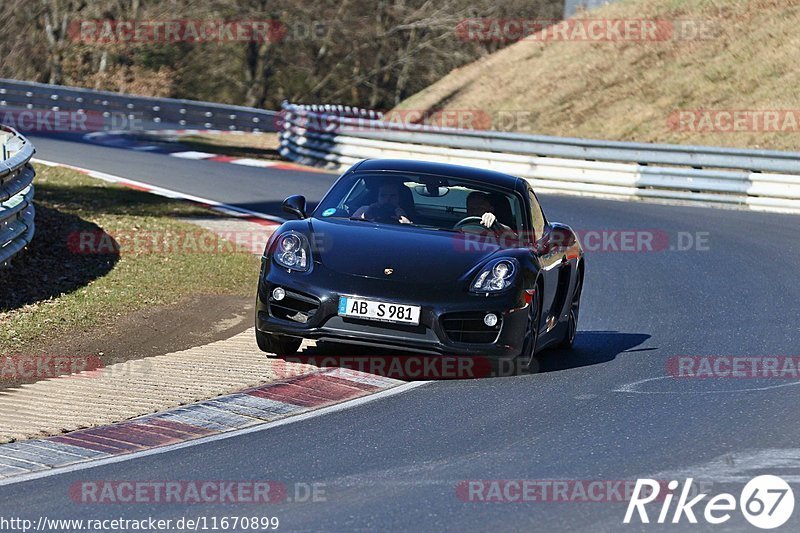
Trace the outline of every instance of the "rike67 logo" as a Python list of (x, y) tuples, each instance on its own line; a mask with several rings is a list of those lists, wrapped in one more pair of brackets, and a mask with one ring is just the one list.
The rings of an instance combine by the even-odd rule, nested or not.
[(659, 493), (664, 484), (652, 479), (637, 479), (623, 522), (627, 524), (635, 523), (634, 513), (638, 513), (639, 521), (644, 524), (651, 523), (651, 517), (648, 513), (647, 505), (655, 502), (654, 507), (661, 507), (654, 522), (658, 524), (672, 523), (677, 525), (685, 519), (688, 523), (697, 524), (699, 515), (709, 524), (716, 525), (728, 522), (738, 505), (741, 513), (750, 524), (760, 529), (774, 529), (783, 525), (791, 518), (795, 504), (794, 494), (789, 484), (779, 476), (763, 475), (750, 480), (745, 486), (737, 500), (734, 495), (727, 493), (718, 494), (705, 501), (709, 495), (703, 493), (691, 496), (693, 479), (688, 477), (679, 492), (679, 497), (674, 509), (671, 508), (674, 496), (678, 494), (679, 482), (675, 480), (669, 482), (665, 487), (669, 492), (665, 495)]

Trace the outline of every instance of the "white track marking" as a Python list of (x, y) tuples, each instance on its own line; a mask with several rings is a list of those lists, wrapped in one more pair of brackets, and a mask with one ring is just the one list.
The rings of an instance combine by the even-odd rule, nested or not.
[(196, 151), (188, 151), (184, 152), (173, 152), (168, 155), (179, 158), (197, 160), (209, 159), (210, 158), (215, 157), (216, 154), (204, 152)]
[(650, 395), (685, 395), (696, 394), (700, 395), (709, 394), (733, 394), (743, 392), (752, 392), (763, 391), (792, 386), (800, 385), (800, 381), (794, 381), (773, 385), (731, 390), (703, 391), (649, 391), (637, 390), (640, 385), (650, 382), (668, 379), (683, 380), (688, 378), (675, 378), (672, 376), (662, 376), (658, 377), (648, 378), (623, 385), (613, 390), (611, 392)]

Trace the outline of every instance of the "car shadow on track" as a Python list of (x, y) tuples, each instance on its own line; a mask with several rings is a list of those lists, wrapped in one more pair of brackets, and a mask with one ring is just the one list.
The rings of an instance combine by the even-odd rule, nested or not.
[(613, 360), (621, 353), (633, 351), (647, 351), (657, 349), (652, 347), (639, 350), (632, 350), (648, 340), (651, 336), (647, 334), (631, 333), (624, 333), (613, 331), (579, 331), (576, 337), (575, 344), (571, 350), (555, 349), (547, 349), (537, 355), (529, 373), (538, 373), (560, 371), (598, 364), (606, 363)]
[(649, 339), (651, 335), (623, 333), (610, 331), (579, 332), (573, 350), (547, 350), (537, 355), (531, 368), (521, 362), (498, 361), (482, 356), (448, 356), (386, 350), (345, 344), (322, 342), (307, 348), (297, 355), (284, 357), (286, 362), (308, 364), (322, 368), (345, 368), (406, 381), (464, 379), (496, 377), (506, 377), (564, 370), (608, 362), (621, 353), (630, 351)]

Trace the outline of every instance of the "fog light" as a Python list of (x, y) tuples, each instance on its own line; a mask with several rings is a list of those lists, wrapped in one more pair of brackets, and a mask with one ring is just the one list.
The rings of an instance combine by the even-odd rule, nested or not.
[(272, 292), (272, 296), (274, 300), (279, 301), (283, 300), (284, 299), (286, 294), (284, 289), (279, 287), (276, 287)]
[(497, 324), (498, 320), (498, 317), (494, 314), (490, 313), (486, 315), (485, 314), (484, 321), (485, 325), (489, 327), (493, 327)]

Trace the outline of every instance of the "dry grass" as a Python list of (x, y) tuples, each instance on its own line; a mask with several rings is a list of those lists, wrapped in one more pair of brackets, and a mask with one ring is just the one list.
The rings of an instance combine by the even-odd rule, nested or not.
[[(491, 114), (494, 128), (554, 135), (609, 139), (799, 150), (800, 132), (681, 132), (669, 126), (669, 116), (679, 110), (711, 109), (716, 110), (800, 110), (800, 69), (796, 68), (800, 39), (795, 29), (800, 26), (800, 4), (793, 0), (624, 0), (585, 15), (591, 18), (643, 18), (704, 20), (712, 30), (707, 40), (590, 43), (573, 41), (551, 42), (523, 41), (456, 71), (401, 104), (400, 108), (434, 110), (482, 110)], [(510, 116), (518, 117), (515, 123), (501, 118)]]
[[(0, 271), (0, 352), (24, 350), (32, 344), (100, 326), (111, 326), (137, 310), (175, 304), (190, 296), (205, 295), (253, 295), (260, 263), (252, 254), (239, 251), (233, 246), (220, 246), (220, 252), (198, 253), (199, 247), (174, 246), (167, 251), (144, 244), (135, 246), (133, 236), (153, 236), (159, 240), (182, 235), (195, 236), (198, 243), (208, 236), (211, 243), (218, 242), (213, 235), (180, 219), (190, 217), (217, 217), (212, 212), (192, 204), (106, 183), (66, 169), (38, 166), (36, 179), (37, 233), (30, 247), (14, 261), (9, 269)], [(102, 236), (102, 232), (130, 237), (116, 250), (98, 247), (98, 253), (76, 253), (74, 237), (83, 234)]]

